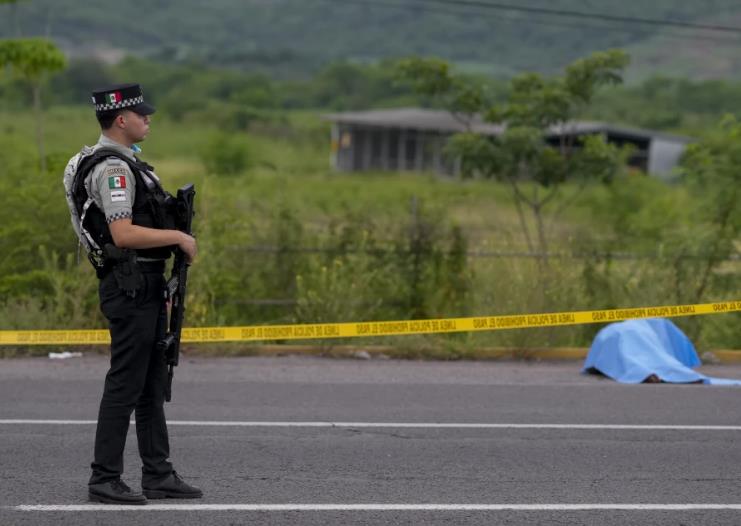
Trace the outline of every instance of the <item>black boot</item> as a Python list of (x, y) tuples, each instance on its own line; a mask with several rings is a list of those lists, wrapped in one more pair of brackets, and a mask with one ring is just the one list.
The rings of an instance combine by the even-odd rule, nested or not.
[(143, 488), (144, 495), (149, 499), (180, 498), (186, 499), (195, 498), (200, 498), (204, 495), (201, 490), (188, 484), (174, 471), (170, 475), (161, 481), (149, 485)]
[(147, 500), (145, 496), (141, 493), (134, 493), (125, 483), (119, 479), (91, 485), (89, 485), (89, 496), (90, 500), (103, 503), (115, 504), (138, 505), (146, 504)]

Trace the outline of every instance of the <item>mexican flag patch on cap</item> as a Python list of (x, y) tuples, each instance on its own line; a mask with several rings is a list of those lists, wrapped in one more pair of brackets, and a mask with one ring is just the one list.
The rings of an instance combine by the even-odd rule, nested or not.
[(122, 174), (118, 176), (110, 176), (108, 179), (109, 189), (126, 189), (126, 178)]
[(116, 92), (108, 93), (106, 97), (109, 104), (114, 104), (118, 103), (122, 101), (122, 97), (121, 92), (117, 91)]

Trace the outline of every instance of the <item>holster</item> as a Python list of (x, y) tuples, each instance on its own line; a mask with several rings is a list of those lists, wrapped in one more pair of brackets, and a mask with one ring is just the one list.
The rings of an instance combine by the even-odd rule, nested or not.
[(107, 244), (102, 248), (105, 255), (105, 263), (103, 269), (103, 276), (112, 271), (119, 288), (126, 293), (127, 296), (134, 298), (143, 285), (144, 277), (137, 263), (136, 251), (129, 249), (123, 249), (111, 244)]

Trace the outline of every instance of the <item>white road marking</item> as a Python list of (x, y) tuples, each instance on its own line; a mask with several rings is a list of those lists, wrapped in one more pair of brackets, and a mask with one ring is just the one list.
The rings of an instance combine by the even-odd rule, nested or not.
[(156, 504), (148, 503), (144, 506), (96, 504), (74, 505), (22, 505), (11, 508), (17, 511), (31, 512), (36, 511), (42, 512), (47, 511), (59, 512), (100, 511), (259, 511), (266, 512), (297, 511), (606, 511), (622, 510), (629, 511), (650, 511), (741, 510), (741, 504), (611, 504), (607, 503), (585, 504)]
[[(741, 425), (667, 425), (579, 424), (517, 423), (434, 423), (374, 422), (333, 422), (311, 421), (282, 422), (260, 421), (175, 421), (168, 421), (169, 426), (218, 427), (271, 427), (304, 428), (408, 428), (431, 429), (560, 429), (567, 430), (572, 429), (595, 430), (634, 430), (709, 431), (741, 431)], [(98, 423), (94, 420), (50, 420), (28, 419), (6, 419), (0, 421), (0, 425), (93, 425)]]

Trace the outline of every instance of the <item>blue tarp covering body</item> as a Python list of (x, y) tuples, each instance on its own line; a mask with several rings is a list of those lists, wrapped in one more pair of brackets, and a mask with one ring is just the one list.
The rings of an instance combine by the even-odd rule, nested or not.
[(699, 382), (716, 385), (741, 385), (741, 380), (730, 380), (708, 377), (691, 369), (701, 364), (693, 344), (676, 325), (668, 319), (650, 319), (630, 320), (611, 324), (601, 330), (594, 340), (581, 372), (586, 372), (595, 369), (606, 376), (623, 383), (641, 383), (654, 374), (662, 381), (672, 383), (688, 383)]

